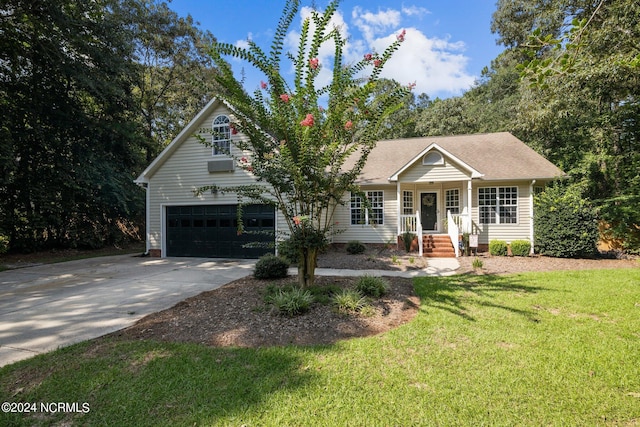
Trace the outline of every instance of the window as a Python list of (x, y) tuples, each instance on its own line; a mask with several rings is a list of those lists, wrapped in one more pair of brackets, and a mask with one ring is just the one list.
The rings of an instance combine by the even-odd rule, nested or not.
[(382, 225), (384, 222), (384, 210), (383, 191), (367, 191), (366, 195), (371, 207), (370, 213), (366, 208), (365, 205), (360, 197), (356, 195), (351, 195), (351, 225)]
[(412, 191), (403, 191), (403, 215), (412, 215), (416, 212), (414, 210), (413, 193)]
[(478, 195), (479, 215), (481, 224), (517, 224), (517, 187), (491, 187), (489, 188), (480, 188)]
[(422, 161), (423, 165), (444, 165), (444, 160), (442, 155), (438, 152), (434, 152), (436, 151), (425, 154)]
[(445, 195), (445, 207), (446, 211), (450, 211), (452, 215), (456, 215), (460, 213), (460, 202), (459, 189), (452, 189), (450, 190), (446, 190)]
[(230, 151), (230, 122), (228, 117), (224, 115), (215, 117), (212, 127), (212, 155), (229, 155)]

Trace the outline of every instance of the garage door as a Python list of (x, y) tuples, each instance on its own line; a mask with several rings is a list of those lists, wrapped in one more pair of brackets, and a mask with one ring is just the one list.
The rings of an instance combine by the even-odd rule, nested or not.
[(175, 206), (166, 208), (167, 220), (167, 256), (204, 257), (239, 258), (258, 258), (267, 253), (273, 253), (273, 248), (259, 247), (245, 247), (245, 245), (258, 243), (262, 244), (274, 242), (275, 218), (274, 207), (266, 205), (252, 205), (244, 206), (242, 217), (245, 233), (238, 235), (237, 218), (237, 205), (220, 205), (218, 206)]

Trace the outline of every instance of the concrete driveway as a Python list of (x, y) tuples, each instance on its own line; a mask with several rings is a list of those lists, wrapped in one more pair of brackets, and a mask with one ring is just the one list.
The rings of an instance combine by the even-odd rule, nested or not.
[(175, 258), (165, 259), (136, 257), (129, 255), (122, 255), (89, 259), (17, 269), (0, 272), (0, 367), (35, 355), (112, 332), (128, 326), (146, 315), (172, 306), (184, 299), (218, 287), (252, 273), (256, 260), (226, 260), (191, 258)]

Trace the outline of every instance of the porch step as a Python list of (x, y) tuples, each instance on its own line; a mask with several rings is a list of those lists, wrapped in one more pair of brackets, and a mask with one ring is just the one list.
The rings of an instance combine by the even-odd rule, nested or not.
[(455, 258), (455, 250), (448, 235), (444, 234), (436, 234), (434, 235), (423, 235), (423, 256), (428, 257)]

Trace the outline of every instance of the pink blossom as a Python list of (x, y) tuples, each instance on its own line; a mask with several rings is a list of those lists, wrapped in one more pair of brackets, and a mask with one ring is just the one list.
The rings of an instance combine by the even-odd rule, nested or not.
[(300, 122), (300, 125), (303, 126), (308, 126), (310, 127), (314, 125), (314, 118), (313, 114), (307, 114), (304, 120)]
[(378, 59), (377, 59), (373, 61), (375, 67), (380, 67), (382, 65), (382, 61)]
[(416, 87), (416, 83), (415, 81), (411, 83), (410, 83), (407, 85), (408, 89), (412, 90)]
[(239, 160), (243, 163), (247, 163), (247, 161), (248, 161), (246, 157), (243, 157)]
[(253, 168), (252, 166), (248, 166), (246, 169), (247, 171), (252, 172), (253, 172)]
[(371, 61), (373, 59), (373, 55), (370, 53), (368, 53), (364, 55), (364, 59), (368, 61)]
[(310, 67), (315, 70), (316, 69), (318, 68), (319, 64), (319, 59), (317, 58), (313, 58), (309, 60)]
[(405, 39), (406, 31), (404, 28), (401, 33), (396, 36), (398, 41), (403, 42)]
[(267, 89), (268, 85), (266, 82), (262, 81), (261, 80), (260, 85), (263, 90), (266, 89)]
[(295, 225), (298, 226), (299, 226), (301, 222), (301, 218), (298, 216), (296, 216), (292, 218)]
[(348, 120), (345, 124), (344, 126), (345, 130), (351, 130), (353, 127), (353, 122), (350, 120)]
[(289, 95), (287, 94), (282, 94), (279, 96), (282, 101), (286, 103), (288, 103), (290, 99)]
[(232, 135), (236, 135), (238, 132), (237, 128), (236, 128), (235, 124), (231, 123), (230, 126), (230, 130)]

